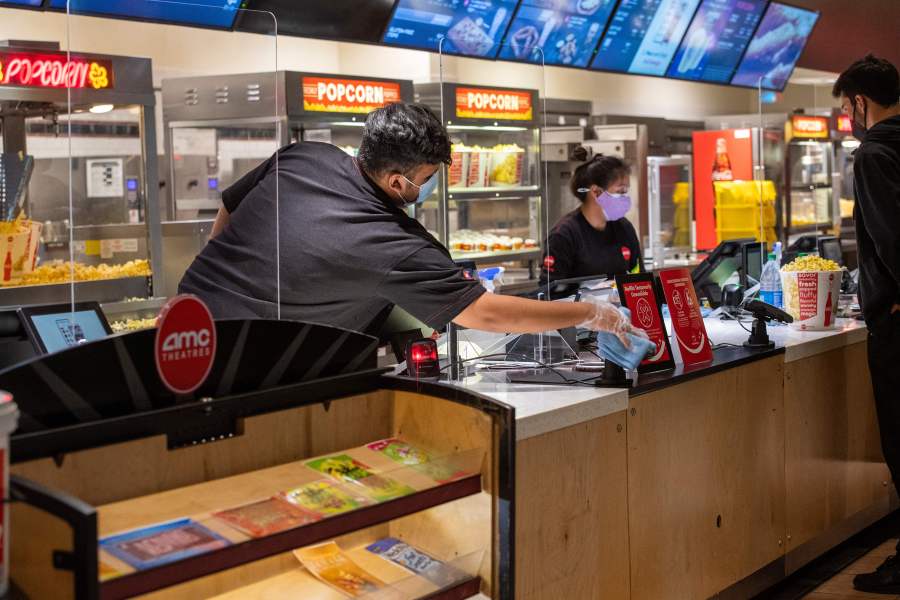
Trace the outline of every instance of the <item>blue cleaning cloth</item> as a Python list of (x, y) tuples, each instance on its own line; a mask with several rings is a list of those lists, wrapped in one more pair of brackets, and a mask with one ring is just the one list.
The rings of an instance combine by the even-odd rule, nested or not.
[(656, 350), (656, 346), (653, 342), (632, 334), (627, 334), (631, 347), (627, 349), (616, 335), (606, 332), (598, 332), (597, 339), (599, 354), (605, 358), (619, 365), (627, 370), (635, 370), (647, 355)]

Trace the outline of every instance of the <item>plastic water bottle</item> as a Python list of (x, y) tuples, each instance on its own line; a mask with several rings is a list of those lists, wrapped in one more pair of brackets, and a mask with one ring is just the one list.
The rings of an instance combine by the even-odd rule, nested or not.
[(775, 253), (769, 253), (767, 261), (762, 270), (760, 281), (760, 298), (762, 301), (779, 308), (783, 308), (783, 300), (780, 268)]

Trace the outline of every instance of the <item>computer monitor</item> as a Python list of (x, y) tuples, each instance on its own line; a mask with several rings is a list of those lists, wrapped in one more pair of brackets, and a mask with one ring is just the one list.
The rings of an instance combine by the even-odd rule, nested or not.
[(81, 302), (74, 305), (64, 304), (24, 307), (18, 310), (28, 337), (38, 353), (43, 354), (61, 351), (79, 344), (102, 339), (113, 333), (97, 302)]
[(742, 252), (741, 273), (740, 277), (741, 283), (745, 290), (750, 288), (761, 280), (762, 269), (765, 262), (766, 252), (766, 246), (765, 242), (753, 242), (742, 245)]
[(818, 243), (818, 249), (820, 257), (834, 261), (840, 266), (844, 266), (843, 253), (840, 239), (834, 236), (824, 236), (819, 238)]
[(698, 296), (707, 298), (712, 306), (716, 307), (721, 304), (722, 286), (737, 272), (741, 271), (742, 259), (742, 249), (745, 244), (757, 241), (751, 238), (738, 239), (722, 241), (692, 272), (692, 280)]

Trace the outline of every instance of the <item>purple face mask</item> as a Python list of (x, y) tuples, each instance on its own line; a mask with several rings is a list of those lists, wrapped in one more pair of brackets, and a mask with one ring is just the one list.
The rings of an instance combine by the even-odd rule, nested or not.
[(632, 202), (630, 197), (626, 194), (611, 194), (605, 191), (595, 199), (603, 211), (608, 221), (616, 221), (622, 219), (630, 209)]

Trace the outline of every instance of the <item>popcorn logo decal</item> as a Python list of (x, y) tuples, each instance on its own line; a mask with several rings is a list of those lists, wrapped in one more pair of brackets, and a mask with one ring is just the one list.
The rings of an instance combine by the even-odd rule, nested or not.
[(94, 89), (104, 89), (109, 87), (109, 83), (108, 72), (106, 68), (96, 63), (91, 63), (89, 73), (89, 78), (91, 85)]

